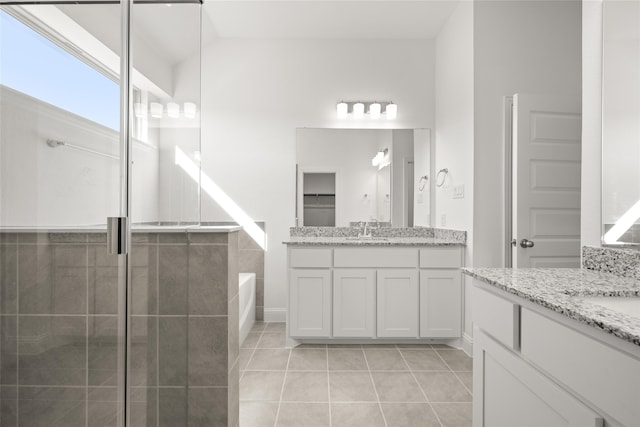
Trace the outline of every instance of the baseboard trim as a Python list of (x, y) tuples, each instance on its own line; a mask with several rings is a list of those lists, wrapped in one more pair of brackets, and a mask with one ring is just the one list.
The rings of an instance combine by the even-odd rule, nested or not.
[(286, 309), (276, 308), (264, 308), (264, 322), (286, 322)]
[(468, 356), (473, 357), (473, 337), (465, 333), (462, 338), (461, 342), (462, 346), (462, 349)]

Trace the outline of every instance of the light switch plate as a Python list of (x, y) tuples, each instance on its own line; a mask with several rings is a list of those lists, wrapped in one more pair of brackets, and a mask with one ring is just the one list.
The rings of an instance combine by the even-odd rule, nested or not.
[(452, 198), (456, 199), (460, 198), (464, 198), (464, 185), (453, 186), (453, 194)]

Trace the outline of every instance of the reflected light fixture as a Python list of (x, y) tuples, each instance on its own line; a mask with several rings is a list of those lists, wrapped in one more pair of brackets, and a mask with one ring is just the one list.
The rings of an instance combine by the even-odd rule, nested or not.
[(338, 120), (339, 119), (346, 119), (348, 114), (348, 104), (343, 101), (339, 103), (338, 103), (336, 107), (336, 112)]
[(389, 121), (390, 120), (396, 119), (397, 115), (397, 105), (393, 103), (390, 103), (386, 105), (385, 114), (386, 112), (386, 117)]
[(164, 109), (162, 104), (155, 102), (151, 102), (150, 105), (150, 113), (151, 117), (156, 118), (162, 118), (163, 113), (163, 109)]
[[(336, 114), (338, 119), (343, 120), (351, 116), (358, 121), (367, 117), (373, 120), (379, 120), (383, 113), (389, 121), (396, 118), (397, 114), (397, 105), (392, 102), (368, 101), (340, 101), (336, 106)], [(384, 105), (384, 112), (382, 110)]]
[(192, 102), (185, 102), (183, 106), (184, 116), (189, 119), (192, 119), (196, 117), (196, 112), (197, 112), (196, 108), (196, 104)]
[(355, 119), (362, 119), (364, 116), (364, 104), (360, 102), (356, 102), (358, 103), (353, 104), (353, 115)]
[(180, 108), (178, 104), (174, 102), (169, 102), (167, 105), (167, 113), (168, 117), (173, 118), (178, 118), (180, 114)]
[(372, 162), (372, 166), (376, 166), (380, 169), (386, 165), (384, 161), (386, 156), (388, 152), (388, 148), (384, 148), (384, 149), (379, 150), (376, 154), (372, 159), (371, 164)]
[(134, 113), (136, 117), (141, 118), (146, 118), (147, 116), (147, 108), (145, 104), (143, 103), (135, 103), (134, 106)]
[(379, 119), (381, 114), (381, 104), (377, 102), (375, 102), (369, 105), (369, 113), (371, 118), (374, 119)]

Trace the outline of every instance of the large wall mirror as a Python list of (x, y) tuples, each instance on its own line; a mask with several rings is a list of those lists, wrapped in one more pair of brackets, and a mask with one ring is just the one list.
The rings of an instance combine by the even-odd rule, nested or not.
[(603, 5), (603, 127), (602, 139), (603, 143), (602, 196), (603, 244), (640, 243), (640, 2), (624, 0), (604, 0)]
[(377, 223), (383, 226), (403, 227), (430, 226), (434, 208), (434, 185), (431, 172), (435, 154), (429, 129), (343, 129), (299, 128), (296, 137), (296, 226), (334, 226), (343, 227), (362, 222)]

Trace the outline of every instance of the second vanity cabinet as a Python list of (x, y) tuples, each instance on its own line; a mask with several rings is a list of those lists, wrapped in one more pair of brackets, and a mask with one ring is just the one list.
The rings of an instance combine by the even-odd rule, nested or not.
[(295, 247), (289, 247), (289, 335), (294, 338), (459, 338), (461, 334), (462, 314), (462, 300), (460, 268), (462, 264), (463, 254), (461, 246), (407, 247), (367, 247), (357, 246), (335, 247)]

